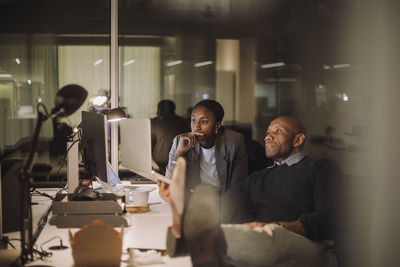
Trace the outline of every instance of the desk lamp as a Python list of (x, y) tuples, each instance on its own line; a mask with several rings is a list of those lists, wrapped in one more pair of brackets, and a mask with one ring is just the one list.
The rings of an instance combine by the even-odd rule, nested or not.
[(107, 114), (107, 120), (108, 122), (112, 122), (119, 121), (123, 119), (126, 119), (126, 115), (122, 108), (113, 108), (115, 109), (111, 109)]
[[(37, 146), (42, 123), (50, 119), (69, 116), (77, 110), (84, 102), (88, 94), (84, 88), (75, 84), (71, 84), (63, 87), (57, 92), (55, 102), (56, 106), (49, 115), (46, 108), (41, 102), (37, 106), (38, 117), (33, 135), (31, 141), (31, 147), (20, 173), (19, 178), (21, 190), (21, 220), (20, 224), (21, 234), (21, 259), (23, 265), (29, 260), (33, 260), (33, 245), (34, 241), (32, 239), (32, 215), (31, 204), (30, 187), (32, 182), (31, 173)], [(38, 111), (41, 106), (43, 111)]]

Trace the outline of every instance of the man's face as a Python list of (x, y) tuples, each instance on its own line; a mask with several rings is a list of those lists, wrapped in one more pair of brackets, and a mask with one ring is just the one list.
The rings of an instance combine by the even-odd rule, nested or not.
[(268, 127), (265, 139), (265, 149), (267, 157), (276, 160), (280, 162), (284, 160), (293, 154), (294, 154), (293, 149), (294, 149), (293, 144), (294, 139), (295, 135), (293, 128), (288, 121), (284, 119), (279, 118), (272, 121)]

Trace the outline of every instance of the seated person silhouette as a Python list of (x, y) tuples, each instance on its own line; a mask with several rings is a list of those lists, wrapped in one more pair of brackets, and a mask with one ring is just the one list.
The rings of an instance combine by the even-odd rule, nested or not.
[(157, 113), (157, 117), (151, 119), (152, 152), (152, 156), (154, 161), (159, 167), (159, 172), (165, 175), (166, 166), (167, 166), (169, 157), (168, 157), (172, 144), (174, 137), (179, 134), (183, 133), (189, 130), (186, 121), (181, 117), (175, 114), (175, 105), (173, 101), (169, 100), (163, 100), (158, 103)]

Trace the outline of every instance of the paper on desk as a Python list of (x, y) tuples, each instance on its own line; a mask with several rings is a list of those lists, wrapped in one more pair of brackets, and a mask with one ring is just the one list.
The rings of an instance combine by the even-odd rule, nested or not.
[(96, 220), (91, 224), (84, 227), (73, 235), (69, 229), (69, 238), (72, 249), (72, 253), (75, 264), (76, 267), (83, 266), (120, 266), (122, 248), (123, 226), (121, 226), (121, 232), (116, 231), (112, 226), (104, 224), (102, 221)]
[(146, 265), (159, 264), (163, 264), (164, 262), (161, 257), (161, 252), (157, 252), (156, 250), (151, 250), (143, 251), (143, 252), (137, 249), (129, 249), (129, 256), (130, 254), (129, 262), (130, 266), (139, 266)]

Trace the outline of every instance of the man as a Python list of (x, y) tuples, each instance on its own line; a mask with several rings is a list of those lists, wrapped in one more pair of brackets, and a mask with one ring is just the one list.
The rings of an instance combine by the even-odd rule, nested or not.
[[(188, 203), (183, 220), (183, 228), (175, 228), (175, 232), (183, 229), (183, 233), (178, 233), (175, 237), (183, 236), (195, 266), (226, 266), (228, 261), (238, 266), (337, 266), (337, 261), (333, 254), (325, 251), (321, 240), (335, 238), (337, 212), (337, 182), (341, 175), (340, 171), (332, 161), (309, 156), (304, 151), (304, 143), (306, 139), (306, 129), (298, 120), (288, 117), (279, 117), (270, 123), (265, 139), (265, 149), (267, 157), (275, 160), (274, 165), (254, 173), (222, 197), (221, 202), (221, 221), (225, 223), (246, 223), (244, 224), (223, 224), (219, 227), (218, 223), (210, 218), (218, 218), (219, 212), (215, 192), (204, 186), (195, 190)], [(169, 202), (168, 191), (160, 186), (160, 195)], [(177, 197), (175, 192), (171, 203), (175, 214), (174, 203), (182, 202), (182, 197)], [(170, 191), (179, 191), (177, 186)], [(177, 183), (172, 183), (172, 188)]]
[(189, 126), (185, 120), (181, 117), (175, 114), (176, 107), (173, 101), (169, 100), (161, 100), (158, 104), (157, 113), (157, 117), (151, 119), (152, 150), (152, 156), (154, 161), (158, 166), (160, 173), (165, 174), (167, 163), (168, 165), (169, 154), (172, 144), (173, 138), (177, 135), (189, 131)]

